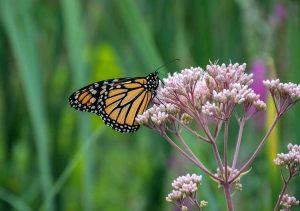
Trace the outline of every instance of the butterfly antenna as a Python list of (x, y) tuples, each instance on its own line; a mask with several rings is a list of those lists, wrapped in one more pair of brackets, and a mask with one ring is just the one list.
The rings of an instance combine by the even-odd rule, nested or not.
[[(181, 59), (174, 59), (162, 65), (155, 69), (157, 70), (154, 71), (157, 71), (163, 67), (164, 67), (170, 64), (171, 63), (176, 62), (174, 61), (178, 61)], [(160, 74), (164, 76), (162, 77), (166, 77), (166, 75), (161, 73)], [(159, 79), (163, 84), (164, 85), (163, 81), (159, 78)]]
[(157, 71), (163, 67), (167, 66), (167, 65), (176, 61), (179, 61), (181, 59), (174, 59), (162, 65), (157, 68), (156, 67), (156, 71)]
[[(165, 103), (160, 100), (156, 95), (155, 97), (160, 103), (166, 107)], [(154, 102), (154, 104), (159, 105), (159, 104)]]

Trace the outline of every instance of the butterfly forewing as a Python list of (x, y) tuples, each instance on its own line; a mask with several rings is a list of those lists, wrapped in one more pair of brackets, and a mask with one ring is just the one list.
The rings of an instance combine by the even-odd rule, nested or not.
[(98, 114), (97, 104), (100, 96), (102, 94), (111, 86), (111, 84), (129, 79), (127, 78), (117, 78), (119, 79), (114, 79), (103, 81), (96, 82), (92, 84), (90, 84), (80, 89), (72, 94), (69, 98), (69, 102), (71, 106), (72, 107), (80, 111), (84, 111)]
[[(128, 79), (128, 80), (120, 82), (115, 83), (105, 92), (101, 95), (99, 99), (98, 110), (100, 111), (100, 115), (106, 124), (110, 126), (114, 129), (121, 132), (133, 132), (137, 130), (139, 126), (135, 121), (135, 117), (139, 114), (145, 110), (139, 112), (137, 104), (146, 103), (148, 102), (143, 100), (147, 92), (149, 94), (150, 92), (146, 90), (144, 85), (148, 82), (144, 79)], [(147, 107), (149, 103), (148, 104), (143, 107)]]

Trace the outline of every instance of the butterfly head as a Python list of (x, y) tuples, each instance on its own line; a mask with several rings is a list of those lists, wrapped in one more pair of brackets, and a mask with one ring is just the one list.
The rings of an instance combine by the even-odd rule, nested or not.
[(147, 86), (148, 84), (149, 89), (152, 93), (156, 93), (156, 91), (159, 85), (159, 76), (157, 71), (156, 71), (152, 73), (151, 73), (146, 77), (147, 81)]

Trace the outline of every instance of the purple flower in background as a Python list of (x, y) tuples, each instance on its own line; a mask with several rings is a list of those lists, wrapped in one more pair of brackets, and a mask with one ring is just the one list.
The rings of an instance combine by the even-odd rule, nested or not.
[[(251, 73), (253, 74), (253, 78), (254, 82), (252, 83), (251, 87), (254, 91), (256, 93), (260, 95), (260, 99), (266, 102), (267, 92), (267, 91), (263, 84), (263, 81), (266, 77), (266, 68), (264, 63), (261, 59), (257, 59), (252, 63), (251, 68)], [(263, 113), (260, 115), (254, 117), (256, 118), (254, 118), (258, 127), (259, 128), (263, 128), (265, 120), (265, 114)]]
[(275, 8), (272, 19), (272, 21), (275, 26), (279, 26), (282, 25), (286, 18), (287, 14), (288, 14), (286, 9), (284, 5), (279, 3), (278, 3)]
[(252, 84), (252, 88), (255, 92), (256, 93), (260, 95), (260, 99), (264, 101), (266, 101), (267, 90), (266, 89), (263, 84), (263, 80), (267, 79), (266, 78), (266, 70), (265, 65), (263, 61), (259, 59), (256, 59), (253, 63), (251, 67), (251, 71), (253, 74), (253, 78), (254, 82)]

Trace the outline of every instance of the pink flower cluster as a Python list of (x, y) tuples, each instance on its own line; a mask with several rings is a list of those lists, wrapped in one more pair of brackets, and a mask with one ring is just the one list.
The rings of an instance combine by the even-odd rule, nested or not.
[(300, 165), (300, 145), (292, 145), (291, 143), (287, 145), (288, 151), (288, 153), (281, 153), (276, 155), (278, 156), (274, 159), (274, 163), (279, 166), (285, 166), (288, 170), (289, 174), (287, 178), (282, 174), (281, 174), (283, 181), (283, 190), (279, 196), (279, 198), (276, 204), (276, 207), (282, 206), (284, 211), (290, 210), (291, 207), (296, 205), (300, 203), (295, 198), (295, 197), (289, 195), (285, 193), (287, 187), (292, 178), (298, 175), (300, 172), (299, 163)]
[(179, 111), (179, 109), (173, 104), (168, 103), (166, 104), (154, 105), (143, 113), (143, 115), (139, 115), (136, 117), (136, 121), (140, 124), (147, 125), (151, 126), (153, 128), (157, 128), (159, 127), (164, 128), (165, 124), (165, 123), (169, 117), (169, 113), (170, 114), (176, 115)]
[(190, 174), (185, 175), (187, 176), (181, 176), (175, 179), (172, 183), (173, 190), (172, 191), (166, 198), (166, 200), (170, 202), (175, 201), (181, 200), (188, 196), (190, 196), (194, 194), (198, 189), (198, 187), (201, 183), (202, 179), (202, 177), (200, 174), (199, 176), (195, 174), (190, 175)]
[(249, 117), (258, 111), (265, 110), (266, 104), (258, 98), (261, 97), (252, 90), (249, 86), (253, 81), (252, 76), (254, 75), (245, 73), (246, 64), (241, 65), (237, 64), (221, 65), (213, 64), (207, 65), (206, 70), (201, 69), (200, 67), (185, 69), (180, 72), (169, 76), (164, 80), (164, 88), (159, 88), (154, 102), (161, 105), (151, 108), (142, 115), (139, 115), (136, 119), (138, 123), (143, 124), (151, 128), (155, 129), (170, 120), (168, 108), (164, 109), (163, 107), (172, 107), (176, 108), (177, 112), (172, 114), (180, 115), (176, 117), (180, 119), (183, 113), (187, 114), (193, 118), (197, 118), (205, 121), (209, 115), (217, 119), (227, 120), (235, 110), (237, 105), (241, 105), (243, 109), (244, 115)]
[(276, 155), (278, 156), (274, 159), (274, 163), (277, 165), (281, 165), (296, 166), (300, 164), (300, 145), (292, 145), (291, 143), (287, 145), (288, 151), (288, 153), (282, 153)]
[(218, 84), (218, 89), (226, 89), (231, 84), (237, 83), (243, 85), (249, 85), (253, 83), (253, 78), (252, 80), (253, 75), (245, 73), (246, 64), (238, 65), (240, 64), (236, 63), (234, 64), (230, 64), (227, 66), (224, 64), (220, 65), (214, 64), (207, 65), (206, 69), (208, 74), (213, 78), (217, 86)]
[(159, 99), (159, 103), (170, 103), (175, 105), (180, 108), (187, 106), (187, 108), (191, 108), (191, 107), (201, 103), (204, 99), (207, 94), (208, 94), (208, 90), (205, 84), (205, 80), (204, 80), (206, 73), (199, 67), (195, 68), (191, 67), (190, 69), (183, 69), (180, 74), (176, 72), (172, 75), (169, 74), (168, 78), (163, 79), (165, 85), (164, 88), (159, 89), (157, 93), (157, 98)]
[(270, 80), (272, 81), (267, 80), (263, 82), (265, 86), (269, 89), (271, 93), (278, 94), (282, 96), (282, 97), (286, 97), (293, 101), (298, 100), (300, 99), (300, 85), (289, 82), (290, 83), (280, 83), (280, 80), (278, 79), (274, 80)]
[(278, 114), (280, 115), (290, 109), (300, 98), (300, 85), (289, 82), (290, 83), (281, 83), (279, 79), (275, 79), (277, 80), (267, 80), (263, 81), (264, 86), (269, 90), (273, 98), (276, 108)]
[(280, 203), (280, 204), (283, 208), (283, 211), (290, 211), (292, 207), (298, 205), (299, 203), (299, 201), (293, 196), (289, 196), (288, 194), (284, 194), (286, 195), (283, 195), (282, 199)]

